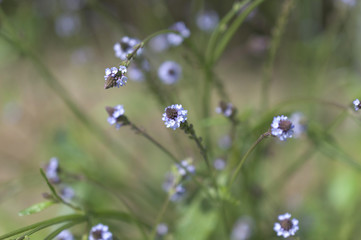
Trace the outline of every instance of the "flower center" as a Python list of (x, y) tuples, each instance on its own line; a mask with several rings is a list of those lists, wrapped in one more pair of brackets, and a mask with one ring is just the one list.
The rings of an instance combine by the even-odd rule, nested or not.
[(289, 219), (285, 219), (280, 222), (282, 228), (287, 231), (291, 229), (293, 226), (292, 221)]
[(170, 119), (171, 119), (175, 120), (178, 116), (178, 111), (175, 109), (171, 108), (167, 108), (166, 111), (166, 116)]
[(101, 230), (97, 230), (93, 232), (92, 233), (93, 238), (97, 239), (95, 240), (102, 239), (102, 231)]
[(282, 131), (286, 132), (290, 130), (292, 126), (292, 122), (287, 120), (281, 120), (279, 124), (279, 129), (284, 130)]
[(115, 112), (114, 108), (112, 107), (107, 106), (106, 109), (106, 110), (110, 117), (111, 116), (112, 117), (114, 112)]
[(128, 43), (124, 42), (121, 42), (120, 44), (122, 49), (125, 51), (128, 51), (131, 47)]
[(176, 71), (173, 69), (169, 69), (168, 72), (168, 74), (173, 76), (176, 75)]

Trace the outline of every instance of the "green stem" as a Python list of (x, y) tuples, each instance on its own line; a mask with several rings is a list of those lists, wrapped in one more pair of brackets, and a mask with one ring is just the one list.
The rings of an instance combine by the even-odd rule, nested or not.
[(53, 232), (47, 236), (44, 240), (52, 240), (57, 236), (64, 230), (69, 229), (74, 226), (83, 222), (83, 220), (76, 220), (78, 221), (73, 221), (69, 223), (64, 225)]
[(68, 215), (55, 218), (47, 220), (37, 223), (27, 226), (11, 232), (7, 234), (0, 236), (0, 240), (4, 240), (5, 239), (24, 232), (28, 231), (32, 229), (38, 228), (42, 226), (46, 226), (46, 227), (64, 222), (72, 221), (85, 220), (86, 218), (86, 216), (82, 214), (71, 214), (73, 215)]
[(263, 133), (253, 144), (249, 150), (248, 150), (239, 163), (236, 169), (233, 174), (229, 184), (229, 186), (230, 188), (233, 184), (239, 172), (245, 161), (249, 155), (262, 140), (266, 137), (270, 136), (271, 133), (269, 132), (265, 132), (267, 133)]
[(170, 200), (169, 195), (166, 200), (164, 202), (161, 210), (156, 219), (153, 229), (151, 233), (151, 238), (149, 239), (153, 240), (155, 239), (157, 227), (162, 219), (163, 215), (164, 215), (167, 208), (169, 204)]
[(265, 67), (261, 91), (262, 89), (261, 98), (262, 96), (261, 106), (265, 109), (267, 109), (269, 101), (269, 87), (272, 77), (275, 59), (276, 53), (278, 49), (280, 44), (280, 40), (282, 36), (291, 11), (294, 5), (295, 0), (284, 1), (283, 8), (281, 14), (280, 14), (275, 27), (272, 32), (272, 40), (268, 58), (268, 60)]

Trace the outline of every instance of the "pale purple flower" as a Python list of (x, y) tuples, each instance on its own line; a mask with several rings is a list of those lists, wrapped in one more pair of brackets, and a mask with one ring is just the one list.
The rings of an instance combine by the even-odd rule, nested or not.
[(63, 231), (59, 233), (55, 239), (56, 240), (74, 240), (74, 238), (72, 234), (69, 230), (63, 230)]
[(285, 116), (281, 115), (283, 116), (280, 116), (274, 117), (273, 121), (271, 125), (271, 131), (272, 135), (278, 137), (281, 141), (285, 141), (293, 136), (293, 130), (294, 126), (290, 120)]
[(51, 183), (56, 184), (60, 182), (60, 178), (59, 178), (58, 174), (60, 171), (58, 159), (56, 157), (52, 157), (49, 161), (49, 162), (45, 167), (45, 172), (46, 176)]
[(300, 112), (295, 112), (290, 116), (290, 120), (294, 126), (293, 131), (293, 137), (295, 138), (299, 138), (306, 130), (306, 120), (304, 115)]
[(105, 80), (105, 84), (104, 88), (106, 89), (110, 88), (115, 87), (125, 86), (127, 82), (127, 77), (124, 75), (127, 73), (127, 69), (126, 67), (121, 65), (119, 68), (114, 67), (105, 69), (105, 74), (104, 78)]
[(160, 223), (159, 225), (158, 223), (157, 229), (156, 231), (159, 236), (163, 236), (167, 234), (168, 232), (168, 226), (164, 223)]
[(93, 227), (92, 228), (89, 234), (89, 240), (112, 240), (112, 234), (109, 230), (108, 226), (101, 224), (99, 224)]
[(68, 186), (63, 186), (60, 191), (60, 196), (65, 200), (69, 201), (73, 199), (75, 195), (75, 193), (73, 189), (74, 188), (72, 188)]
[(65, 14), (63, 15), (62, 15), (55, 20), (55, 31), (58, 36), (63, 37), (69, 37), (75, 34), (78, 30), (80, 26), (80, 19), (77, 15), (71, 14)]
[(145, 77), (144, 78), (144, 74), (141, 69), (136, 66), (136, 65), (133, 64), (129, 66), (128, 71), (128, 75), (129, 79), (134, 80), (132, 81), (140, 82), (144, 81)]
[(177, 22), (171, 26), (170, 29), (178, 32), (180, 34), (172, 33), (167, 34), (167, 39), (170, 45), (177, 46), (181, 44), (183, 42), (184, 38), (188, 38), (190, 35), (190, 31), (183, 22)]
[(298, 225), (299, 221), (298, 220), (294, 218), (291, 221), (291, 214), (287, 213), (283, 214), (285, 215), (279, 215), (278, 218), (279, 222), (276, 222), (274, 225), (274, 230), (277, 234), (277, 236), (284, 236), (282, 237), (287, 238), (290, 236), (294, 236), (295, 234), (299, 229)]
[[(122, 61), (127, 60), (127, 55), (132, 53), (134, 51), (134, 47), (141, 42), (140, 41), (140, 40), (133, 38), (131, 38), (126, 36), (122, 38), (121, 38), (120, 42), (117, 42), (113, 47), (115, 54), (116, 57), (121, 59)], [(138, 49), (137, 54), (138, 55), (140, 55), (142, 51), (142, 49)]]
[(167, 128), (171, 128), (174, 130), (180, 127), (180, 124), (186, 121), (187, 119), (187, 113), (188, 111), (183, 109), (182, 105), (178, 104), (174, 104), (165, 108), (165, 112), (163, 115), (162, 119), (164, 122)]
[(358, 111), (361, 107), (361, 103), (359, 99), (355, 99), (353, 102), (354, 107), (355, 111)]
[(188, 173), (191, 174), (195, 174), (195, 166), (191, 164), (193, 162), (190, 160), (182, 160), (180, 164), (176, 164), (176, 168), (177, 168), (179, 174), (183, 177), (187, 175)]
[(186, 191), (186, 189), (182, 186), (184, 185), (180, 184), (176, 186), (174, 187), (176, 188), (174, 188), (170, 197), (170, 200), (174, 202), (175, 201), (179, 201), (184, 195)]
[(230, 136), (229, 135), (225, 135), (221, 137), (220, 137), (218, 141), (218, 146), (222, 149), (226, 150), (230, 148), (232, 145), (232, 140)]
[(119, 129), (124, 123), (122, 117), (124, 115), (125, 111), (123, 105), (118, 105), (114, 107), (106, 107), (106, 110), (108, 114), (109, 115), (107, 120), (110, 125), (116, 125), (116, 129)]
[(351, 6), (349, 7), (354, 7), (356, 4), (357, 3), (356, 0), (338, 0), (341, 2), (346, 5)]
[(215, 160), (214, 160), (213, 164), (215, 169), (220, 171), (224, 169), (226, 167), (226, 163), (224, 159), (218, 158)]
[(250, 239), (251, 235), (252, 235), (253, 227), (254, 224), (252, 219), (250, 217), (246, 216), (239, 218), (235, 224), (234, 224), (231, 236), (231, 240), (245, 240)]
[(218, 13), (212, 10), (207, 10), (209, 11), (204, 11), (197, 14), (196, 20), (197, 26), (198, 26), (200, 30), (207, 32), (211, 32), (217, 25), (219, 21), (219, 18)]
[(173, 61), (166, 61), (162, 63), (158, 69), (158, 76), (163, 83), (170, 85), (175, 83), (178, 81), (182, 74), (182, 67), (177, 63)]
[(167, 34), (161, 34), (156, 36), (150, 40), (149, 44), (153, 51), (157, 52), (161, 52), (167, 50), (169, 48), (169, 44)]
[(216, 109), (216, 113), (221, 114), (225, 115), (224, 116), (229, 118), (230, 117), (235, 114), (235, 109), (233, 105), (231, 104), (233, 103), (226, 103), (222, 101), (221, 101), (219, 105)]

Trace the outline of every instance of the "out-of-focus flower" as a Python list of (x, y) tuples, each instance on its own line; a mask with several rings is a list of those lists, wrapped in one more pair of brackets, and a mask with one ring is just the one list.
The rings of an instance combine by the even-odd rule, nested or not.
[(305, 117), (302, 113), (298, 112), (295, 113), (294, 113), (290, 116), (290, 120), (294, 126), (293, 131), (293, 137), (295, 138), (299, 138), (306, 130), (306, 121)]
[(45, 167), (45, 172), (46, 176), (51, 183), (56, 184), (60, 183), (60, 179), (58, 174), (60, 171), (58, 159), (56, 157), (52, 157), (49, 161), (49, 162)]
[(284, 238), (288, 238), (289, 236), (293, 236), (299, 230), (298, 223), (299, 222), (298, 220), (294, 218), (291, 221), (291, 214), (287, 213), (283, 214), (285, 215), (279, 215), (278, 218), (279, 222), (276, 222), (274, 225), (274, 230), (277, 234), (277, 236), (283, 236)]
[(226, 150), (230, 148), (232, 145), (232, 140), (230, 136), (228, 135), (224, 135), (226, 136), (221, 136), (223, 137), (219, 138), (218, 142), (218, 146), (222, 149)]
[(74, 188), (72, 188), (68, 186), (63, 186), (60, 190), (60, 196), (65, 200), (69, 201), (73, 199), (75, 195), (75, 193), (73, 189)]
[(338, 0), (341, 2), (346, 5), (351, 6), (349, 7), (354, 7), (356, 4), (357, 3), (356, 0)]
[(208, 32), (212, 31), (217, 25), (219, 21), (219, 17), (217, 13), (213, 10), (206, 10), (208, 11), (203, 11), (197, 14), (196, 20), (197, 26), (198, 26), (200, 30)]
[(105, 69), (105, 74), (104, 78), (105, 80), (105, 84), (104, 88), (106, 89), (114, 87), (126, 86), (125, 85), (127, 82), (127, 78), (124, 74), (127, 72), (127, 68), (124, 66), (120, 66), (119, 69), (115, 67)]
[(215, 169), (220, 171), (224, 169), (226, 167), (226, 163), (224, 159), (218, 158), (214, 160), (213, 164)]
[(55, 240), (74, 240), (74, 238), (72, 234), (69, 230), (62, 230), (64, 231), (60, 232), (59, 236), (58, 234), (57, 237), (56, 236)]
[[(122, 38), (121, 38), (120, 42), (117, 42), (113, 47), (115, 54), (116, 57), (121, 59), (122, 61), (127, 60), (127, 55), (132, 53), (134, 51), (134, 47), (141, 42), (140, 41), (140, 40), (133, 38), (131, 38), (126, 36)], [(142, 49), (138, 49), (137, 51), (137, 55), (139, 55), (142, 53)]]
[(270, 43), (270, 39), (268, 37), (264, 36), (256, 35), (258, 36), (253, 36), (248, 39), (247, 44), (247, 50), (250, 54), (255, 55), (261, 55), (266, 52), (266, 51), (269, 47)]
[(181, 104), (175, 104), (165, 108), (165, 112), (163, 115), (162, 119), (164, 122), (167, 128), (171, 128), (174, 130), (180, 127), (180, 124), (186, 121), (187, 119), (187, 110), (184, 110)]
[(281, 115), (283, 116), (280, 116), (274, 117), (273, 121), (271, 125), (271, 131), (272, 135), (278, 137), (281, 141), (285, 141), (293, 136), (293, 130), (294, 126), (290, 120), (285, 116)]
[(179, 174), (183, 177), (187, 175), (188, 173), (193, 174), (195, 174), (195, 167), (192, 163), (192, 161), (191, 159), (182, 160), (180, 164), (176, 164), (176, 167)]
[(355, 111), (358, 111), (361, 107), (361, 103), (359, 99), (355, 99), (353, 102), (354, 107)]
[(168, 232), (168, 226), (164, 223), (160, 223), (159, 225), (158, 223), (157, 230), (156, 229), (157, 233), (159, 236), (163, 236), (167, 234)]
[(233, 228), (231, 238), (233, 240), (246, 240), (250, 238), (252, 234), (253, 222), (251, 218), (247, 216), (246, 216), (238, 219)]
[(106, 107), (106, 110), (109, 116), (107, 120), (110, 125), (112, 125), (116, 124), (116, 129), (119, 129), (120, 127), (129, 123), (127, 119), (124, 115), (125, 111), (123, 105), (118, 105), (114, 107)]
[(178, 185), (174, 188), (172, 189), (173, 191), (171, 193), (170, 200), (173, 201), (179, 201), (184, 195), (186, 191), (186, 189), (182, 186), (184, 185), (180, 184)]
[(170, 85), (175, 83), (178, 81), (182, 74), (182, 68), (180, 65), (173, 61), (166, 61), (162, 63), (158, 69), (158, 75), (161, 81), (166, 84)]
[(161, 52), (167, 50), (169, 48), (169, 44), (167, 34), (160, 34), (162, 35), (158, 35), (150, 40), (149, 44), (152, 50), (156, 52)]
[(133, 64), (128, 67), (128, 75), (129, 79), (134, 80), (132, 81), (140, 82), (144, 81), (145, 78), (143, 73), (141, 69), (139, 68), (134, 64)]
[(55, 31), (58, 36), (63, 37), (69, 37), (75, 34), (78, 30), (80, 26), (80, 19), (77, 15), (69, 14), (64, 14), (56, 19), (55, 22)]
[(222, 114), (226, 117), (230, 118), (230, 117), (234, 116), (234, 115), (236, 111), (237, 110), (233, 107), (232, 103), (226, 103), (223, 101), (222, 100), (219, 104), (219, 105), (216, 109), (216, 113), (221, 114)]
[(177, 22), (171, 26), (170, 29), (176, 31), (180, 34), (172, 33), (167, 34), (167, 39), (169, 44), (174, 46), (178, 46), (179, 45), (183, 42), (184, 38), (188, 38), (190, 35), (190, 31), (183, 22)]
[(109, 230), (108, 226), (101, 224), (95, 225), (97, 226), (92, 227), (89, 236), (89, 240), (112, 240), (112, 234)]

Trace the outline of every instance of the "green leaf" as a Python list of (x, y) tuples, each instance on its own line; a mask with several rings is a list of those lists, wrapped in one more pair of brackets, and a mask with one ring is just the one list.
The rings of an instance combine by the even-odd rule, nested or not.
[(24, 216), (29, 215), (40, 212), (47, 208), (56, 203), (57, 202), (51, 201), (44, 201), (31, 206), (19, 212), (19, 216)]
[(216, 226), (217, 222), (217, 213), (214, 209), (210, 209), (206, 210), (202, 207), (202, 200), (203, 199), (199, 198), (194, 200), (194, 201), (189, 207), (182, 211), (183, 215), (179, 220), (178, 225), (176, 231), (176, 235), (175, 239), (182, 240), (186, 240), (195, 239), (200, 240), (205, 239), (209, 239), (209, 236)]

